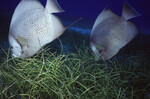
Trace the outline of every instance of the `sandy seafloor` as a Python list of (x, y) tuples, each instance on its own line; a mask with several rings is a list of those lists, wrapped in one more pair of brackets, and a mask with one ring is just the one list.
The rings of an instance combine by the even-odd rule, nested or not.
[[(60, 46), (60, 42), (59, 44), (58, 42), (62, 41), (63, 46), (64, 50), (68, 52), (68, 51), (72, 51), (72, 48), (70, 47), (74, 47), (74, 44), (78, 46), (83, 45), (81, 44), (85, 43), (85, 45), (89, 46), (89, 39), (92, 27), (94, 23), (95, 19), (87, 18), (83, 17), (82, 20), (81, 20), (70, 27), (64, 32), (64, 34), (59, 37), (59, 40), (57, 39), (49, 44), (52, 44), (56, 42), (57, 42), (58, 45), (59, 46)], [(139, 27), (141, 31), (140, 32), (130, 43), (125, 46), (126, 49), (128, 49), (127, 47), (131, 46), (130, 47), (134, 46), (133, 49), (133, 53), (137, 48), (138, 50), (145, 51), (150, 50), (150, 29), (144, 29), (143, 27)], [(8, 37), (9, 27), (11, 19), (11, 16), (9, 15), (0, 15), (0, 45), (2, 48), (7, 49), (9, 48)], [(80, 18), (81, 17), (75, 17), (68, 15), (57, 15), (62, 21), (65, 25), (66, 26), (70, 24), (76, 20)], [(70, 42), (72, 44), (67, 44), (66, 42)], [(60, 48), (60, 49), (62, 48), (58, 47), (56, 48)], [(2, 49), (1, 52), (2, 54)]]

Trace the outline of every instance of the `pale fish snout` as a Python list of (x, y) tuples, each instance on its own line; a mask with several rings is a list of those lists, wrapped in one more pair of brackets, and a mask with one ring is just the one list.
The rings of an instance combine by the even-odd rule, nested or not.
[(10, 46), (12, 52), (12, 56), (16, 58), (19, 58), (20, 57), (22, 52), (20, 44), (18, 44), (18, 42), (11, 36), (9, 36), (9, 40)]
[(21, 47), (18, 43), (14, 43), (14, 46), (11, 47), (12, 55), (13, 57), (18, 58), (21, 56)]
[(100, 54), (98, 50), (93, 43), (94, 42), (90, 42), (90, 46), (92, 51), (93, 51), (95, 58), (95, 60), (99, 60), (100, 58)]

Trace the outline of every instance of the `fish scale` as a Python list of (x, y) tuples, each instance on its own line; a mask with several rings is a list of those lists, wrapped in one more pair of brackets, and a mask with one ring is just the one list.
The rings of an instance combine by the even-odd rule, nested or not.
[(122, 47), (123, 47), (133, 39), (137, 34), (139, 32), (137, 26), (133, 23), (129, 21), (128, 20), (135, 17), (140, 16), (138, 12), (133, 9), (127, 2), (125, 2), (122, 13), (122, 15), (121, 17), (115, 14), (110, 10), (109, 9), (105, 9), (100, 13), (95, 22), (93, 26), (92, 31), (90, 37), (90, 46), (95, 56), (95, 59), (98, 60), (106, 60), (110, 59), (117, 54)]
[(59, 13), (64, 12), (58, 4), (56, 0), (47, 0), (45, 8), (39, 1), (40, 0), (21, 0), (17, 7), (16, 8), (12, 18), (10, 27), (9, 36), (9, 43), (11, 48), (12, 54), (12, 56), (19, 58), (27, 58), (32, 56), (38, 52), (44, 45), (51, 42), (57, 38), (67, 29), (56, 16), (53, 15), (53, 13)]

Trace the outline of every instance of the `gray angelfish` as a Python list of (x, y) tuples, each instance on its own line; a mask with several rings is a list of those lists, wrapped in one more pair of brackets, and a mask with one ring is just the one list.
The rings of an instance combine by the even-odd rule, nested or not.
[(123, 8), (122, 15), (121, 17), (115, 14), (110, 10), (109, 9), (105, 9), (101, 12), (96, 20), (92, 29), (91, 35), (90, 38), (90, 46), (93, 52), (94, 52), (95, 58), (97, 60), (106, 60), (110, 59), (119, 52), (119, 50), (132, 40), (138, 33), (139, 31), (137, 27), (133, 22), (129, 21), (128, 20), (132, 18), (140, 16), (140, 14), (133, 9), (129, 4), (125, 3)]
[(58, 18), (52, 13), (59, 13), (64, 12), (58, 4), (56, 0), (47, 0), (45, 8), (43, 6), (38, 0), (21, 0), (17, 7), (16, 8), (11, 21), (9, 33), (9, 43), (12, 51), (12, 55), (15, 57), (20, 58), (25, 58), (30, 57), (37, 53), (40, 49), (42, 47), (48, 43), (52, 42), (54, 40), (60, 36), (68, 27), (65, 27)]

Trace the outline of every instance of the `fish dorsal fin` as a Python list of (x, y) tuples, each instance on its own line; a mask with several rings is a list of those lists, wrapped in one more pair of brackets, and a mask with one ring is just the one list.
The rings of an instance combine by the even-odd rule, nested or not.
[(104, 20), (111, 17), (119, 17), (117, 15), (112, 12), (112, 11), (108, 9), (104, 9), (98, 16), (93, 26), (92, 32), (94, 28), (100, 23)]
[(122, 17), (126, 19), (127, 20), (131, 19), (132, 18), (140, 16), (142, 14), (140, 14), (131, 6), (126, 2), (125, 1), (122, 13)]
[(21, 15), (25, 12), (31, 9), (44, 9), (44, 8), (41, 3), (37, 0), (21, 0), (17, 7), (16, 8), (13, 15), (11, 22), (11, 24)]
[(79, 21), (83, 19), (82, 18), (81, 16), (80, 18), (76, 20), (72, 23), (69, 25), (65, 27), (67, 29)]
[(50, 13), (58, 13), (63, 12), (65, 11), (61, 8), (56, 0), (47, 0), (46, 6), (45, 9), (47, 11)]

